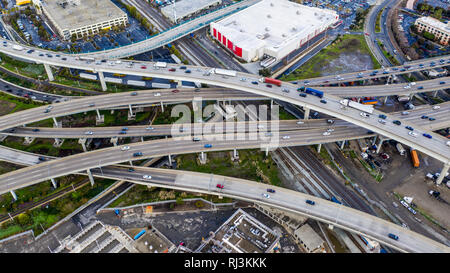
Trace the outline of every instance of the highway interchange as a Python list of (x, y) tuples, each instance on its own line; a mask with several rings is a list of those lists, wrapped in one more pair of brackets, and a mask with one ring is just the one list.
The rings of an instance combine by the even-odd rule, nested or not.
[[(380, 125), (377, 121), (380, 111), (375, 111), (374, 118), (362, 118), (356, 109), (342, 109), (338, 98), (333, 95), (332, 87), (324, 87), (326, 104), (320, 104), (315, 97), (299, 98), (295, 89), (303, 85), (319, 85), (370, 79), (429, 69), (432, 61), (432, 68), (450, 64), (450, 59), (445, 58), (440, 62), (440, 58), (429, 59), (421, 61), (422, 67), (417, 64), (406, 67), (390, 68), (376, 73), (372, 71), (343, 74), (339, 77), (331, 76), (305, 80), (294, 85), (283, 83), (283, 88), (288, 88), (290, 93), (282, 93), (278, 87), (267, 87), (261, 82), (257, 85), (250, 83), (257, 80), (261, 77), (245, 73), (238, 73), (237, 77), (229, 77), (213, 74), (206, 75), (212, 68), (188, 66), (189, 75), (177, 65), (169, 65), (176, 68), (175, 72), (170, 73), (165, 69), (155, 69), (152, 63), (136, 62), (129, 68), (129, 62), (101, 61), (87, 63), (70, 55), (61, 54), (58, 58), (51, 52), (38, 49), (30, 53), (25, 53), (29, 48), (19, 51), (11, 50), (11, 42), (3, 42), (0, 47), (0, 51), (10, 55), (50, 65), (91, 70), (98, 72), (123, 73), (144, 76), (157, 77), (198, 82), (250, 92), (226, 91), (219, 100), (238, 99), (241, 93), (243, 99), (259, 99), (264, 96), (285, 101), (319, 111), (343, 120), (356, 125), (338, 127), (328, 138), (322, 135), (323, 127), (292, 132), (280, 132), (280, 136), (276, 140), (280, 147), (292, 145), (302, 145), (352, 139), (349, 135), (353, 134), (358, 137), (367, 137), (367, 129), (389, 137), (418, 149), (448, 164), (450, 151), (445, 144), (445, 139), (435, 134), (426, 131), (436, 129), (423, 127), (427, 121), (422, 120), (419, 128), (417, 122), (409, 123), (415, 116), (406, 116), (401, 127), (411, 124), (419, 134), (420, 140), (411, 139), (403, 135), (391, 121), (397, 117), (393, 114), (387, 114), (387, 125)], [(132, 160), (174, 154), (191, 153), (207, 151), (256, 148), (263, 147), (269, 143), (266, 139), (250, 140), (215, 140), (212, 148), (205, 148), (206, 140), (195, 142), (175, 137), (167, 140), (146, 141), (129, 145), (130, 149), (122, 152), (123, 146), (114, 147), (53, 160), (0, 176), (2, 192), (47, 180), (47, 179), (91, 169), (93, 173), (98, 174), (94, 168)], [(277, 193), (283, 192), (274, 199), (267, 200), (261, 199), (261, 193), (265, 189), (257, 189), (254, 184), (248, 186), (242, 181), (234, 182), (232, 178), (223, 178), (232, 188), (217, 194), (261, 202), (282, 208), (305, 213), (326, 222), (334, 222), (338, 226), (357, 232), (362, 232), (370, 237), (402, 251), (437, 252), (450, 250), (425, 237), (413, 233), (402, 238), (401, 242), (390, 242), (386, 236), (387, 232), (400, 227), (390, 223), (381, 223), (378, 217), (373, 222), (366, 220), (355, 220), (353, 216), (361, 212), (350, 212), (349, 216), (342, 214), (346, 210), (333, 203), (318, 198), (325, 206), (315, 207), (313, 211), (306, 205), (298, 200), (297, 192), (288, 192), (284, 189), (277, 189)], [(109, 97), (105, 96), (105, 100), (95, 100), (95, 106), (86, 98), (55, 104), (49, 113), (43, 113), (44, 106), (0, 118), (0, 130), (5, 130), (43, 119), (68, 115), (79, 112), (108, 108), (117, 105), (138, 105), (144, 103), (154, 103), (172, 101), (191, 101), (196, 94), (192, 91), (183, 91), (174, 96), (168, 92), (161, 91), (161, 96), (155, 96), (155, 92), (138, 91), (136, 96), (132, 96), (130, 92)], [(155, 175), (155, 181), (163, 183), (180, 183), (180, 189), (192, 188), (210, 193), (215, 193), (209, 184), (206, 191), (205, 183), (208, 179), (197, 179), (198, 185), (186, 185), (193, 177), (186, 180), (182, 174)], [(424, 90), (398, 90), (400, 85), (391, 85), (386, 87), (386, 95), (399, 94), (408, 94), (443, 89), (449, 86), (449, 80), (442, 79), (423, 82)], [(139, 173), (131, 175), (123, 171), (113, 172), (109, 175), (133, 180), (132, 176), (143, 174)], [(335, 90), (343, 96), (349, 96), (355, 92), (341, 87)], [(373, 95), (373, 90), (378, 87), (365, 87), (358, 90)], [(448, 108), (444, 107), (442, 113), (439, 119), (448, 117)], [(421, 137), (421, 133), (429, 133), (434, 137), (430, 140)], [(143, 152), (144, 156), (136, 158), (131, 154), (137, 151)], [(113, 136), (112, 130), (117, 129), (105, 128), (105, 135)], [(142, 134), (142, 128), (136, 128), (136, 135)], [(432, 112), (429, 108), (425, 107), (423, 114)], [(40, 134), (48, 129), (41, 128), (39, 132), (31, 132)], [(293, 128), (295, 124), (288, 124), (286, 129)], [(25, 128), (20, 128), (18, 132), (30, 131)], [(113, 55), (105, 55), (101, 58), (117, 57)], [(217, 93), (209, 97), (218, 100)], [(202, 97), (207, 100), (209, 95), (202, 93)], [(332, 209), (330, 205), (337, 206), (337, 211)], [(84, 137), (75, 134), (71, 137)], [(66, 128), (54, 128), (61, 131)], [(401, 230), (402, 237), (406, 232)], [(198, 178), (202, 174), (194, 174)], [(207, 176), (212, 180), (212, 175)], [(319, 123), (324, 121), (312, 121)], [(283, 137), (289, 135), (289, 139)]]

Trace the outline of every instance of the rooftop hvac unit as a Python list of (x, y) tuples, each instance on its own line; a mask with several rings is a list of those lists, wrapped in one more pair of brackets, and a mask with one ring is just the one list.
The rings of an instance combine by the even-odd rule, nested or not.
[(273, 7), (275, 5), (272, 3), (270, 3), (270, 6)]
[(297, 15), (301, 15), (301, 13), (298, 9), (296, 12)]
[(286, 38), (286, 34), (285, 34), (280, 35), (284, 38), (285, 36)]
[(292, 27), (292, 31), (295, 31), (293, 32), (297, 31), (297, 29), (294, 25), (294, 27)]
[(265, 27), (265, 31), (269, 32), (268, 31), (270, 30), (269, 27)]
[(317, 16), (318, 16), (317, 12), (314, 12), (314, 15)]
[(271, 15), (269, 14), (268, 13), (267, 18), (271, 18)]

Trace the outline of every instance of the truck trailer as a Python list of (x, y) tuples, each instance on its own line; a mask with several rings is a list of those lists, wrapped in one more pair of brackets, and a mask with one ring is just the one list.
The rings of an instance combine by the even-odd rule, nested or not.
[(374, 109), (373, 105), (365, 105), (346, 99), (340, 100), (340, 102), (341, 105), (350, 107), (372, 114), (374, 110)]
[(401, 144), (399, 143), (397, 143), (396, 146), (397, 150), (399, 151), (400, 155), (404, 155), (406, 151), (405, 150)]
[(411, 149), (410, 153), (411, 153), (412, 162), (414, 167), (418, 168), (420, 165), (420, 163), (417, 152), (415, 149)]
[(270, 84), (275, 84), (273, 85), (281, 86), (282, 82), (279, 80), (271, 78), (263, 77), (265, 78), (262, 78), (258, 81)]
[(235, 77), (237, 74), (237, 72), (232, 70), (228, 70), (222, 69), (214, 68), (212, 72), (219, 75), (230, 76)]

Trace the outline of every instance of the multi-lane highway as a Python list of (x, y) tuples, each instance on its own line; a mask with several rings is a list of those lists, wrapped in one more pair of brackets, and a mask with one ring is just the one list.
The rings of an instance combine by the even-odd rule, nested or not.
[[(421, 136), (417, 139), (411, 139), (402, 132), (398, 132), (398, 127), (390, 122), (384, 125), (379, 123), (375, 119), (360, 117), (360, 112), (355, 109), (349, 109), (343, 110), (337, 97), (325, 94), (324, 99), (320, 101), (317, 97), (309, 96), (305, 98), (297, 96), (296, 86), (288, 83), (283, 83), (281, 88), (258, 83), (260, 76), (240, 72), (236, 72), (236, 76), (232, 77), (212, 73), (210, 68), (190, 66), (186, 66), (186, 69), (181, 69), (180, 65), (170, 65), (169, 69), (166, 68), (162, 69), (150, 63), (132, 64), (127, 61), (112, 61), (106, 62), (85, 60), (77, 59), (73, 57), (61, 57), (54, 56), (49, 53), (52, 57), (35, 51), (31, 52), (21, 48), (13, 47), (9, 41), (0, 46), (0, 51), (13, 56), (34, 60), (38, 62), (60, 66), (72, 67), (74, 68), (125, 74), (132, 74), (142, 76), (159, 77), (171, 79), (179, 81), (192, 81), (246, 91), (252, 93), (269, 97), (305, 107), (345, 120), (406, 144), (435, 158), (445, 163), (449, 163), (449, 149), (444, 138), (431, 133), (432, 139), (426, 138)], [(448, 57), (437, 63), (444, 63), (450, 61)], [(289, 90), (289, 93), (280, 91), (283, 89)], [(427, 132), (417, 131), (420, 135)], [(425, 62), (430, 62), (430, 59)], [(326, 101), (326, 103), (319, 102)]]
[[(321, 128), (325, 130), (329, 128), (344, 127), (352, 127), (357, 128), (358, 126), (352, 124), (341, 120), (334, 120), (334, 124), (329, 124), (325, 119), (314, 119), (301, 121), (293, 120), (270, 121), (265, 127), (263, 122), (235, 122), (226, 124), (226, 122), (219, 123), (185, 124), (176, 125), (183, 128), (183, 132), (171, 124), (147, 126), (127, 126), (127, 132), (123, 133), (124, 126), (100, 127), (65, 128), (31, 127), (17, 127), (12, 130), (8, 129), (0, 133), (1, 134), (24, 137), (28, 136), (42, 138), (97, 138), (120, 137), (153, 136), (174, 136), (191, 135), (194, 126), (201, 126), (203, 132), (214, 134), (219, 133), (225, 133), (248, 132), (249, 129), (255, 131), (259, 129), (270, 130), (290, 131), (314, 129)], [(416, 109), (408, 111), (408, 115), (401, 115), (404, 111), (390, 113), (399, 120), (405, 120), (410, 121), (421, 127), (432, 131), (442, 129), (449, 127), (450, 121), (450, 102), (432, 106), (428, 105), (418, 106)], [(270, 126), (270, 122), (277, 123), (276, 128)], [(16, 119), (20, 117), (20, 112), (15, 114)], [(425, 114), (428, 118), (426, 119), (422, 118)], [(78, 110), (76, 104), (73, 109)], [(114, 108), (114, 104), (107, 107)], [(432, 109), (438, 105), (439, 109)], [(436, 119), (430, 121), (430, 117)], [(221, 94), (220, 89), (216, 90)], [(41, 107), (42, 111), (46, 107)], [(91, 101), (95, 101), (93, 97)], [(141, 103), (145, 103), (144, 99)]]

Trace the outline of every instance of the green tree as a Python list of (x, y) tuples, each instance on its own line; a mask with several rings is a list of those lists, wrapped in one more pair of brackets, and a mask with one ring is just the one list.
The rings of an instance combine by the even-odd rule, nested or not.
[(176, 204), (178, 205), (182, 205), (184, 202), (182, 198), (180, 197), (179, 196), (176, 200)]
[(17, 219), (18, 219), (19, 224), (22, 226), (24, 226), (28, 224), (30, 220), (30, 216), (26, 213), (22, 213), (20, 214), (19, 214)]
[(269, 69), (265, 68), (259, 70), (259, 75), (266, 77), (269, 77), (271, 74)]

